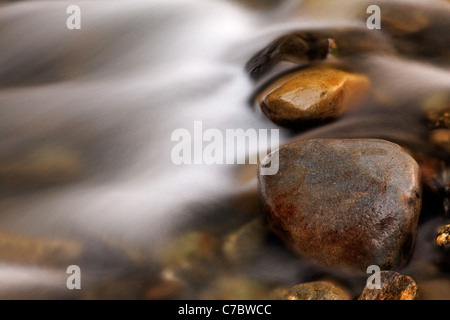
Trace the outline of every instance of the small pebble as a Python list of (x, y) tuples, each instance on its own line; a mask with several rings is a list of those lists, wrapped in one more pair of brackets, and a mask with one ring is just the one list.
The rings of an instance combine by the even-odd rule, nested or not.
[(381, 281), (379, 289), (370, 289), (366, 286), (358, 300), (412, 300), (416, 299), (418, 292), (418, 286), (416, 282), (411, 278), (409, 276), (403, 275), (393, 271), (380, 271), (380, 281)]
[(218, 263), (220, 249), (218, 240), (211, 235), (197, 231), (191, 231), (176, 238), (160, 249), (158, 256), (158, 260), (165, 270), (173, 272), (178, 277), (183, 280), (190, 281), (202, 281), (211, 275), (213, 266)]
[(321, 66), (308, 68), (289, 75), (279, 80), (268, 89), (262, 96), (260, 103), (261, 109), (267, 117), (279, 125), (290, 126), (327, 121), (338, 117), (351, 108), (359, 104), (366, 95), (370, 86), (370, 81), (366, 76), (359, 74), (344, 71), (328, 66)]
[(284, 297), (285, 300), (350, 300), (351, 298), (348, 292), (344, 289), (330, 282), (326, 281), (316, 281), (318, 282), (313, 282), (296, 285), (288, 290)]
[(441, 247), (449, 247), (450, 249), (450, 224), (448, 224), (442, 227), (438, 230), (438, 234), (436, 238), (436, 244)]
[(223, 247), (223, 251), (226, 258), (230, 263), (239, 265), (248, 263), (257, 258), (261, 251), (265, 238), (269, 231), (269, 230), (262, 218), (255, 218), (237, 230), (228, 235), (225, 239)]

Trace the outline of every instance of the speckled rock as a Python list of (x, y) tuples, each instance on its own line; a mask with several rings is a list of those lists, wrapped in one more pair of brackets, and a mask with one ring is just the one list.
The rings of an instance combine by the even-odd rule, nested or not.
[(412, 300), (416, 299), (418, 292), (418, 286), (416, 282), (411, 278), (409, 276), (403, 275), (393, 271), (380, 271), (380, 288), (376, 289), (368, 289), (366, 286), (358, 300)]
[(447, 224), (439, 229), (438, 232), (436, 239), (436, 244), (439, 246), (446, 247), (450, 248), (450, 224)]
[(271, 228), (296, 252), (326, 266), (365, 271), (369, 265), (377, 265), (384, 269), (394, 268), (407, 262), (412, 252), (421, 205), (421, 196), (420, 173), (418, 165), (414, 159), (396, 144), (379, 139), (353, 139), (345, 140), (329, 139), (304, 141), (288, 144), (276, 151), (280, 160), (279, 172), (275, 175), (259, 175), (259, 195), (262, 208), (266, 213)]
[(370, 85), (368, 78), (364, 75), (347, 72), (328, 66), (319, 66), (305, 69), (284, 77), (270, 87), (262, 96), (260, 102), (261, 110), (274, 122), (281, 125), (290, 126), (294, 126), (300, 124), (307, 124), (325, 121), (338, 117), (347, 110), (356, 105), (364, 98)]
[(284, 297), (285, 300), (350, 300), (351, 298), (348, 292), (344, 289), (330, 282), (326, 281), (316, 281), (318, 282), (313, 282), (296, 285), (288, 290)]

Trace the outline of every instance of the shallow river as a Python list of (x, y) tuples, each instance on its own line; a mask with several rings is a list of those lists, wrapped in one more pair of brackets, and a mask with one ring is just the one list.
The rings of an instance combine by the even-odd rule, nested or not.
[[(202, 121), (203, 129), (280, 129), (280, 144), (290, 139), (367, 137), (387, 139), (440, 160), (447, 161), (449, 149), (436, 149), (430, 144), (428, 130), (422, 118), (427, 100), (447, 98), (450, 91), (450, 4), (445, 1), (380, 1), (381, 15), (395, 21), (379, 30), (368, 30), (366, 25), (368, 1), (259, 1), (193, 0), (123, 1), (32, 1), (0, 2), (0, 193), (0, 282), (0, 298), (205, 298), (259, 298), (274, 288), (325, 278), (343, 283), (355, 298), (362, 289), (366, 275), (350, 275), (312, 265), (293, 255), (271, 235), (251, 264), (230, 267), (218, 257), (213, 260), (208, 282), (200, 285), (195, 269), (184, 278), (159, 261), (160, 251), (175, 237), (195, 230), (222, 241), (226, 235), (261, 214), (257, 198), (256, 167), (248, 165), (175, 165), (171, 158), (175, 142), (171, 141), (172, 132), (182, 127), (194, 133), (194, 121)], [(357, 30), (356, 42), (364, 42), (365, 51), (343, 54), (341, 63), (369, 76), (377, 99), (383, 103), (368, 102), (336, 121), (304, 132), (296, 132), (277, 126), (262, 114), (252, 101), (262, 82), (293, 65), (281, 62), (265, 80), (254, 82), (245, 70), (246, 63), (253, 55), (278, 37), (299, 30), (324, 30), (332, 36), (336, 30)], [(435, 263), (443, 258), (432, 242), (435, 229), (446, 220), (438, 204), (423, 215), (413, 260), (401, 270), (418, 281), (449, 284), (449, 269)], [(256, 294), (226, 295), (215, 281), (220, 278), (231, 279)], [(75, 3), (81, 8), (81, 30), (69, 30), (66, 26), (68, 5)], [(68, 265), (80, 265), (82, 290), (67, 290)], [(436, 25), (418, 40), (407, 35), (431, 23)], [(394, 40), (389, 44), (384, 37), (385, 30), (393, 30)], [(329, 57), (331, 64), (340, 58)]]

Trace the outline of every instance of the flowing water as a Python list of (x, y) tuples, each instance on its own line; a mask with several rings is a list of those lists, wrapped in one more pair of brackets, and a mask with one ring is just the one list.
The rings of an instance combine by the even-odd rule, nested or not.
[[(449, 27), (450, 5), (447, 1), (381, 1), (382, 14), (400, 18), (398, 38), (383, 38), (383, 30), (367, 30), (366, 25), (368, 1), (254, 1), (240, 2), (221, 0), (131, 0), (127, 1), (22, 1), (0, 3), (0, 165), (0, 236), (19, 253), (0, 256), (0, 297), (67, 298), (142, 297), (153, 288), (151, 297), (164, 297), (165, 281), (160, 279), (163, 271), (155, 255), (174, 236), (190, 230), (206, 230), (219, 236), (261, 214), (257, 202), (255, 166), (231, 165), (175, 165), (171, 160), (171, 133), (178, 128), (193, 130), (194, 121), (201, 120), (204, 128), (231, 129), (238, 128), (279, 129), (250, 103), (262, 81), (255, 83), (244, 70), (247, 60), (277, 37), (299, 30), (317, 30), (333, 35), (338, 30), (347, 40), (346, 30), (360, 31), (358, 40), (373, 48), (361, 54), (343, 56), (341, 63), (366, 74), (371, 78), (378, 103), (370, 101), (336, 122), (301, 133), (280, 128), (281, 143), (293, 138), (330, 137), (375, 137), (395, 141), (415, 151), (422, 151), (444, 161), (449, 154), (430, 147), (426, 126), (421, 119), (425, 101), (450, 93)], [(346, 282), (350, 290), (360, 291), (365, 281), (313, 266), (292, 257), (275, 239), (256, 264), (238, 270), (234, 273), (271, 286), (288, 285), (329, 275)], [(448, 277), (448, 269), (445, 273), (433, 265), (436, 252), (428, 249), (434, 229), (444, 219), (438, 218), (425, 221), (417, 243), (416, 260), (435, 271), (424, 271), (412, 263), (404, 269), (419, 279)], [(59, 262), (36, 252), (53, 240), (62, 242), (62, 251), (71, 251)], [(83, 290), (68, 290), (66, 269), (69, 264), (80, 265)], [(81, 30), (68, 30), (66, 7), (75, 3), (81, 7)], [(419, 39), (403, 40), (410, 31), (430, 23), (437, 26)], [(184, 290), (180, 297), (197, 298), (199, 288)], [(82, 247), (82, 254), (76, 254), (78, 244)], [(279, 64), (279, 70), (291, 65)]]

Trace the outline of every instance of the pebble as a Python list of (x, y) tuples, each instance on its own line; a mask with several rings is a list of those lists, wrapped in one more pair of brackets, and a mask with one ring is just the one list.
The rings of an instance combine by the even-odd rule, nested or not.
[(147, 288), (144, 293), (144, 298), (148, 300), (173, 299), (180, 298), (184, 291), (187, 291), (188, 287), (186, 283), (179, 279), (174, 275), (169, 272), (163, 272), (161, 279)]
[(436, 239), (436, 244), (441, 247), (449, 247), (450, 249), (450, 224), (447, 224), (439, 229), (438, 232)]
[(217, 264), (219, 256), (220, 248), (218, 240), (213, 236), (200, 231), (191, 231), (177, 237), (161, 248), (158, 254), (158, 260), (161, 264), (165, 272), (171, 272), (180, 279), (188, 281), (202, 281), (210, 276), (212, 272), (213, 266)]
[(317, 281), (315, 282), (305, 283), (294, 286), (288, 290), (288, 291), (284, 296), (284, 300), (350, 300), (351, 298), (348, 292), (344, 289), (330, 282), (326, 281)]
[(445, 151), (448, 154), (450, 154), (450, 129), (437, 129), (430, 132), (430, 141), (435, 147)]
[(284, 77), (275, 83), (263, 94), (259, 103), (264, 114), (271, 119), (274, 123), (285, 126), (295, 126), (301, 124), (310, 124), (330, 120), (338, 117), (351, 108), (357, 105), (361, 102), (368, 92), (370, 85), (370, 81), (366, 76), (341, 70), (328, 66), (321, 66), (304, 69)]
[(375, 139), (316, 139), (287, 144), (272, 154), (278, 153), (280, 162), (278, 174), (273, 175), (259, 175), (259, 194), (262, 208), (265, 212), (272, 230), (284, 240), (286, 244), (301, 256), (311, 258), (316, 262), (329, 267), (365, 271), (369, 265), (378, 265), (382, 269), (388, 269), (400, 266), (408, 261), (412, 253), (421, 203), (420, 171), (417, 162), (399, 146), (387, 141)]
[(437, 93), (429, 96), (423, 103), (423, 108), (426, 114), (426, 117), (430, 127), (437, 129), (450, 129), (450, 96), (446, 93)]
[(224, 241), (223, 248), (224, 255), (227, 260), (234, 265), (239, 265), (248, 263), (255, 259), (261, 253), (265, 238), (269, 232), (269, 230), (262, 218), (255, 218), (227, 236)]
[(411, 278), (409, 276), (403, 275), (393, 271), (381, 271), (380, 273), (381, 287), (378, 289), (368, 289), (366, 286), (358, 300), (413, 300), (417, 298), (418, 290), (418, 286), (416, 282)]

